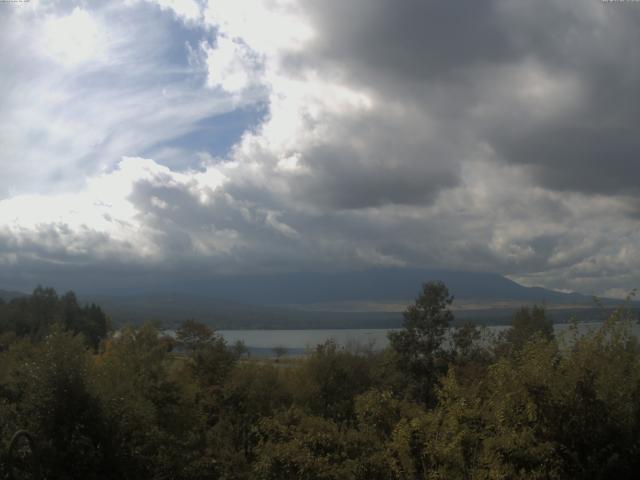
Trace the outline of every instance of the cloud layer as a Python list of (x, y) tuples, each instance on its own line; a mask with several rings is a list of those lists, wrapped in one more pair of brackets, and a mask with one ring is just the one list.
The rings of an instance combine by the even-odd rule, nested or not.
[(639, 5), (588, 0), (517, 2), (502, 0), (459, 2), (368, 0), (314, 2), (309, 0), (193, 1), (134, 1), (92, 9), (62, 2), (16, 7), (2, 20), (2, 60), (9, 73), (3, 80), (1, 129), (0, 242), (1, 284), (63, 274), (71, 278), (105, 272), (105, 276), (192, 275), (357, 269), (378, 266), (417, 266), (501, 272), (525, 283), (585, 292), (620, 294), (640, 284), (639, 190), (640, 112), (633, 100), (640, 94)]

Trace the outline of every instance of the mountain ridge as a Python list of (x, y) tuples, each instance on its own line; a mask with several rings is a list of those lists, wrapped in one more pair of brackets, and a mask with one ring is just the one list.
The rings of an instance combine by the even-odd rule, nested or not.
[[(401, 325), (403, 309), (413, 302), (425, 281), (443, 281), (454, 298), (453, 309), (458, 320), (468, 319), (482, 323), (508, 323), (515, 309), (523, 305), (544, 304), (552, 314), (554, 321), (564, 321), (577, 312), (582, 317), (589, 311), (588, 318), (596, 317), (593, 297), (577, 293), (565, 293), (539, 287), (526, 287), (499, 274), (490, 273), (418, 269), (373, 269), (355, 272), (324, 274), (289, 274), (254, 276), (213, 276), (206, 282), (187, 283), (175, 282), (171, 291), (167, 285), (161, 290), (135, 291), (124, 294), (78, 292), (78, 298), (85, 303), (94, 302), (102, 306), (116, 324), (140, 323), (146, 320), (158, 320), (170, 326), (190, 317), (221, 329), (252, 328), (387, 328)], [(622, 300), (602, 299), (602, 303), (610, 307), (621, 304)], [(14, 297), (24, 295), (19, 292), (0, 291)]]
[(540, 287), (525, 287), (499, 274), (491, 273), (440, 270), (385, 268), (339, 273), (298, 273), (273, 275), (212, 277), (211, 281), (205, 285), (198, 285), (182, 293), (199, 294), (217, 298), (221, 300), (258, 305), (300, 305), (329, 302), (352, 301), (400, 301), (411, 302), (419, 292), (422, 283), (429, 281), (443, 281), (456, 300), (492, 302), (505, 300), (541, 303), (592, 303), (592, 297), (578, 293), (564, 293)]
[(28, 294), (21, 292), (9, 290), (0, 289), (0, 299), (4, 300), (5, 301), (9, 301), (15, 298), (24, 297), (22, 296), (27, 296)]

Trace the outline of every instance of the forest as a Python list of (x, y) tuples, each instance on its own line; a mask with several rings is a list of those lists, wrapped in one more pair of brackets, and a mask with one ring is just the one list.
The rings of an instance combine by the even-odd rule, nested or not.
[[(300, 358), (254, 359), (239, 345), (227, 345), (221, 335), (195, 320), (185, 320), (171, 337), (153, 323), (113, 329), (105, 312), (97, 304), (80, 305), (72, 292), (59, 296), (53, 289), (39, 287), (29, 296), (0, 302), (0, 478), (91, 479), (385, 480), (393, 479), (632, 479), (640, 469), (640, 348), (632, 330), (636, 315), (623, 306), (608, 315), (599, 328), (584, 332), (576, 319), (565, 334), (556, 336), (543, 306), (524, 306), (514, 314), (510, 328), (496, 336), (470, 323), (453, 327), (452, 297), (443, 283), (424, 283), (414, 303), (405, 308), (403, 327), (389, 334), (390, 346), (381, 352), (363, 344), (343, 347), (329, 340)], [(34, 444), (11, 445), (16, 431), (28, 431)]]

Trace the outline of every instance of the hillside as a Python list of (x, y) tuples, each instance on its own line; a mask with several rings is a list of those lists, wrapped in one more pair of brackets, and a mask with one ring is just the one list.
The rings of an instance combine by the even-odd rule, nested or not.
[(0, 289), (0, 299), (5, 300), (3, 301), (8, 301), (14, 298), (15, 298), (27, 295), (26, 294), (21, 292), (5, 290)]
[[(256, 276), (214, 277), (204, 284), (193, 285), (186, 291), (157, 292), (127, 295), (81, 295), (83, 301), (95, 301), (104, 307), (116, 323), (138, 323), (147, 319), (159, 320), (169, 325), (187, 318), (193, 318), (223, 329), (262, 328), (386, 328), (400, 325), (402, 318), (400, 313), (414, 298), (423, 282), (433, 280), (442, 280), (455, 297), (456, 318), (490, 324), (507, 323), (515, 309), (522, 305), (535, 303), (547, 305), (552, 319), (558, 322), (565, 321), (578, 311), (590, 318), (599, 318), (592, 297), (575, 293), (569, 294), (536, 287), (525, 287), (497, 274), (409, 269), (379, 269), (360, 272), (339, 274), (300, 274)], [(616, 300), (605, 300), (607, 304), (618, 304)]]
[[(137, 296), (144, 295), (145, 290), (153, 295), (160, 293), (169, 295), (180, 294), (203, 297), (220, 301), (261, 306), (304, 305), (334, 302), (409, 302), (413, 300), (423, 282), (434, 280), (443, 281), (457, 300), (468, 302), (490, 303), (501, 302), (517, 302), (559, 304), (591, 303), (591, 296), (564, 293), (537, 287), (524, 287), (499, 274), (457, 271), (399, 268), (381, 268), (353, 272), (335, 273), (301, 273), (258, 275), (217, 275), (203, 276), (197, 280), (177, 282), (170, 278), (145, 285), (137, 285)], [(102, 294), (109, 292), (80, 292)], [(121, 295), (126, 292), (116, 292)]]
[[(84, 292), (81, 285), (75, 290), (82, 303), (94, 302), (102, 306), (116, 325), (155, 320), (171, 326), (187, 318), (194, 318), (220, 329), (235, 329), (258, 328), (268, 329), (351, 328), (386, 328), (400, 326), (402, 319), (401, 313), (408, 304), (412, 303), (423, 282), (435, 280), (443, 281), (455, 298), (453, 306), (457, 320), (470, 320), (482, 324), (508, 324), (515, 309), (524, 304), (545, 304), (554, 322), (564, 322), (577, 313), (582, 319), (598, 319), (601, 315), (590, 296), (574, 293), (569, 294), (538, 287), (525, 287), (498, 274), (487, 273), (416, 269), (376, 269), (357, 272), (326, 274), (290, 274), (254, 276), (213, 276), (197, 282), (182, 282), (171, 285), (138, 285), (136, 291), (98, 292)], [(26, 294), (16, 291), (0, 290), (0, 298), (6, 300)], [(605, 299), (604, 303), (610, 307), (619, 304), (618, 300)]]

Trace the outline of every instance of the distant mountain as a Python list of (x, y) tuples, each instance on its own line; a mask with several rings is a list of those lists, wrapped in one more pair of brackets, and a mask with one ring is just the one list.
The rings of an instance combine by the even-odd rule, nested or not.
[[(184, 290), (118, 295), (80, 295), (81, 302), (93, 301), (103, 306), (116, 323), (138, 323), (150, 319), (159, 320), (170, 326), (187, 318), (194, 318), (225, 329), (260, 328), (355, 328), (391, 327), (400, 325), (402, 318), (400, 312), (415, 299), (423, 282), (435, 280), (443, 281), (455, 297), (454, 307), (457, 319), (469, 319), (482, 323), (507, 323), (516, 307), (529, 304), (546, 304), (555, 321), (565, 321), (569, 316), (578, 312), (580, 317), (596, 318), (598, 314), (593, 308), (592, 298), (578, 293), (564, 293), (537, 287), (525, 287), (498, 274), (410, 269), (377, 269), (352, 273), (214, 277), (194, 285), (175, 285)], [(620, 303), (614, 300), (605, 303)]]
[(26, 296), (27, 294), (21, 292), (13, 291), (9, 291), (0, 289), (0, 299), (4, 300), (5, 301), (10, 301), (11, 299)]
[(122, 296), (110, 295), (80, 295), (80, 301), (84, 303), (95, 302), (105, 310), (117, 326), (125, 324), (139, 324), (145, 321), (159, 321), (167, 328), (173, 328), (183, 320), (192, 318), (210, 325), (218, 329), (311, 329), (360, 328), (392, 328), (400, 325), (401, 317), (398, 312), (342, 312), (308, 311), (285, 307), (250, 305), (220, 300), (200, 295), (173, 293), (156, 293), (152, 294)]
[[(307, 328), (383, 328), (399, 326), (402, 320), (401, 311), (414, 301), (424, 282), (439, 280), (445, 283), (455, 298), (453, 306), (457, 320), (472, 320), (478, 323), (491, 324), (509, 323), (515, 309), (522, 305), (545, 304), (552, 319), (558, 322), (566, 321), (572, 314), (583, 320), (601, 319), (602, 312), (594, 307), (592, 297), (576, 293), (565, 293), (538, 287), (525, 287), (498, 274), (440, 270), (387, 268), (345, 273), (307, 273), (240, 276), (209, 276), (189, 281), (162, 277), (163, 283), (136, 282), (117, 291), (87, 292), (79, 285), (74, 289), (82, 303), (94, 302), (103, 307), (117, 325), (128, 323), (138, 324), (146, 320), (158, 320), (170, 327), (190, 317), (221, 329), (270, 328), (292, 329)], [(6, 300), (25, 295), (24, 293), (0, 290), (0, 297)], [(607, 306), (617, 305), (621, 301), (604, 299)]]
[(327, 274), (309, 274), (303, 273), (272, 275), (215, 277), (204, 285), (194, 286), (190, 293), (247, 304), (264, 305), (300, 305), (333, 302), (358, 301), (412, 301), (418, 293), (423, 282), (437, 280), (443, 281), (457, 300), (485, 302), (515, 302), (559, 304), (591, 303), (591, 297), (575, 293), (564, 293), (537, 287), (525, 287), (498, 274), (454, 271), (394, 268), (396, 269), (378, 269), (355, 272)]

